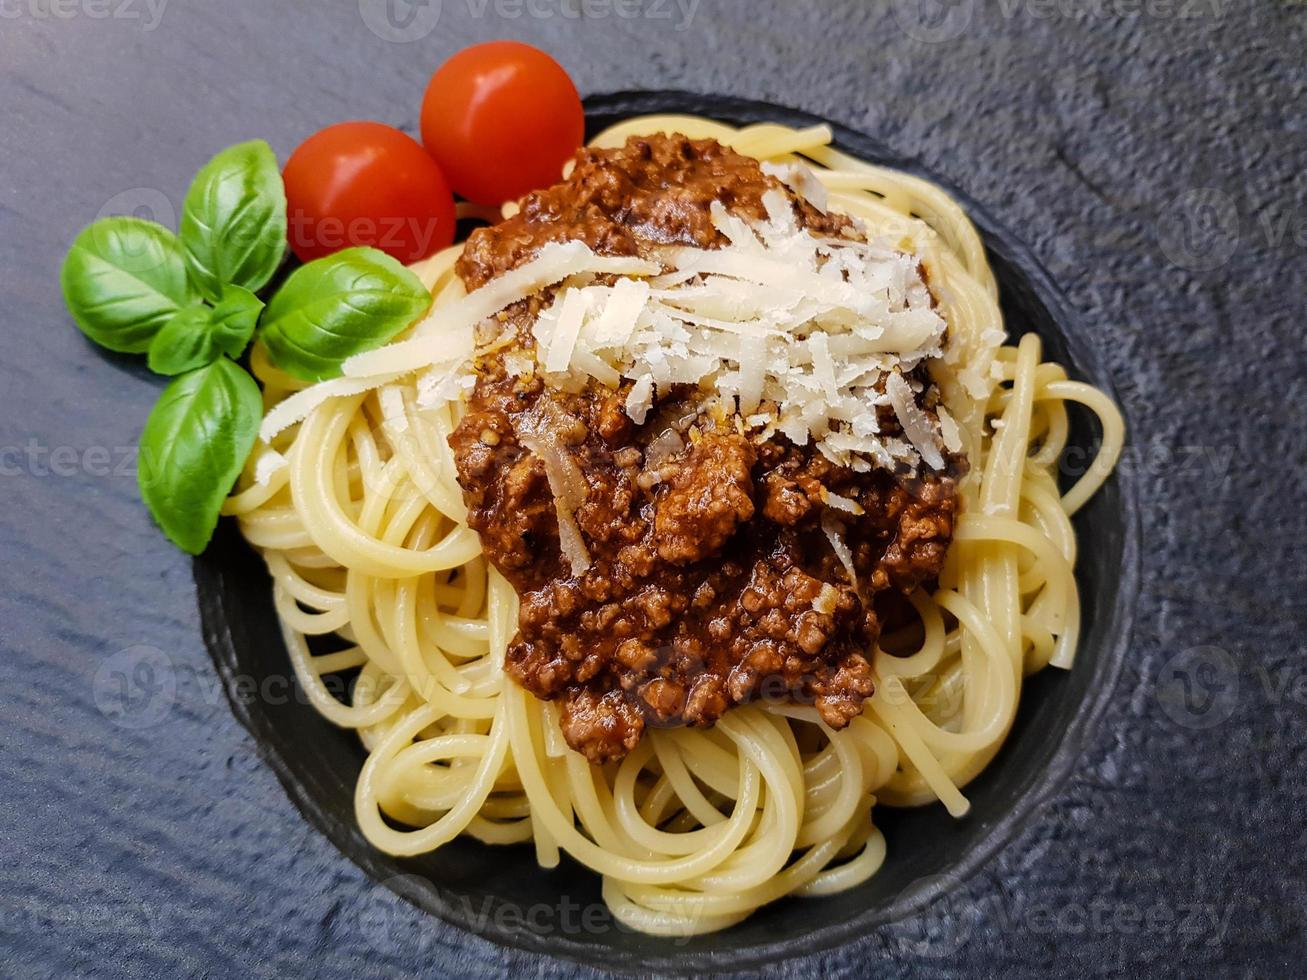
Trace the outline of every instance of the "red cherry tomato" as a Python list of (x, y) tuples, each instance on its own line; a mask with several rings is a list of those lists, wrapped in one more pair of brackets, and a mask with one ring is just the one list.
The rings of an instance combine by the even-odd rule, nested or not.
[(547, 54), (531, 46), (513, 41), (496, 41), (470, 47), (454, 55), (433, 74), (423, 101), (421, 127), (424, 145), (448, 177), (453, 190), (477, 203), (493, 206), (558, 181), (564, 164), (580, 145), (584, 136), (584, 115), (578, 91), (563, 68)]
[(307, 262), (350, 246), (373, 246), (406, 263), (417, 261), (452, 243), (455, 231), (455, 213), (451, 191), (438, 165), (413, 138), (389, 126), (373, 122), (347, 122), (328, 127), (309, 138), (290, 156), (283, 173), (287, 193), (290, 244), (297, 257)]

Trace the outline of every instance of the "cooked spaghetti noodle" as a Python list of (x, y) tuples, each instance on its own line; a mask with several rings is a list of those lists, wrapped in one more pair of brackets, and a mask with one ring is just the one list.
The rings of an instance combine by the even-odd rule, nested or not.
[[(618, 146), (630, 135), (669, 132), (714, 139), (758, 160), (811, 166), (832, 208), (907, 246), (924, 264), (949, 332), (949, 353), (932, 370), (971, 467), (958, 489), (963, 503), (937, 589), (909, 596), (920, 621), (883, 636), (874, 655), (875, 693), (847, 727), (832, 731), (812, 706), (758, 702), (729, 710), (712, 728), (653, 728), (624, 759), (594, 766), (562, 740), (557, 703), (539, 700), (504, 674), (504, 654), (518, 626), (518, 596), (486, 560), (467, 514), (448, 440), (464, 409), (458, 397), (423, 403), (412, 375), (336, 391), (257, 452), (226, 508), (268, 563), (292, 667), (316, 708), (332, 723), (357, 730), (368, 754), (356, 788), (356, 818), (369, 841), (388, 854), (411, 855), (432, 851), (462, 833), (495, 844), (530, 843), (543, 867), (555, 866), (563, 851), (602, 876), (604, 898), (620, 921), (646, 933), (683, 935), (723, 929), (779, 897), (827, 895), (853, 887), (875, 873), (885, 857), (885, 841), (873, 823), (873, 803), (908, 806), (940, 801), (957, 817), (969, 808), (962, 789), (989, 763), (1012, 725), (1024, 676), (1048, 666), (1071, 667), (1080, 626), (1071, 517), (1105, 480), (1123, 445), (1123, 421), (1109, 398), (1043, 359), (1034, 334), (1004, 347), (996, 286), (976, 231), (953, 199), (923, 180), (863, 162), (829, 148), (830, 131), (765, 125), (737, 129), (699, 117), (634, 118), (600, 135), (595, 145)], [(1059, 493), (1056, 464), (1069, 438), (1067, 402), (1081, 403), (1098, 417), (1102, 435), (1098, 459), (1067, 493)], [(439, 309), (466, 295), (454, 267), (461, 245), (416, 266)], [(257, 347), (252, 362), (270, 409), (306, 385), (276, 369)], [(348, 705), (329, 693), (323, 676), (358, 670)], [(314, 653), (309, 637), (338, 636), (335, 652)]]

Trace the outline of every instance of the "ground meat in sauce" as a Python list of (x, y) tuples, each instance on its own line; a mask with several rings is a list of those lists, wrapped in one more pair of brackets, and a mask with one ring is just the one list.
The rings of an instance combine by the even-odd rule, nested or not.
[[(880, 608), (898, 608), (903, 595), (938, 576), (952, 532), (957, 502), (952, 477), (929, 474), (909, 480), (884, 471), (859, 474), (833, 464), (810, 446), (800, 448), (779, 437), (757, 445), (727, 421), (701, 417), (695, 391), (674, 391), (640, 427), (623, 412), (623, 394), (594, 386), (577, 394), (548, 389), (538, 377), (509, 377), (497, 355), (482, 363), (465, 419), (450, 438), (470, 517), (490, 559), (522, 597), (518, 631), (507, 652), (506, 669), (515, 680), (540, 698), (562, 700), (562, 729), (567, 743), (596, 764), (619, 758), (636, 746), (646, 726), (710, 725), (731, 706), (759, 698), (814, 703), (826, 722), (837, 729), (859, 714), (874, 685), (868, 652), (881, 632)], [(567, 181), (525, 197), (516, 216), (472, 234), (457, 267), (470, 289), (527, 260), (547, 241), (578, 240), (605, 254), (648, 254), (662, 244), (721, 245), (708, 213), (713, 199), (745, 217), (763, 217), (762, 194), (780, 186), (751, 160), (713, 142), (661, 137), (633, 138), (617, 150), (582, 150)], [(587, 494), (574, 515), (592, 559), (590, 568), (577, 577), (561, 554), (555, 501), (542, 463), (517, 437), (544, 418), (584, 477)], [(834, 511), (857, 572), (856, 590), (821, 526), (826, 491), (858, 501), (865, 514)], [(793, 199), (800, 223), (820, 234), (846, 234), (850, 222)], [(529, 323), (542, 302), (537, 297), (500, 314), (500, 329), (519, 331), (519, 344), (530, 345)]]

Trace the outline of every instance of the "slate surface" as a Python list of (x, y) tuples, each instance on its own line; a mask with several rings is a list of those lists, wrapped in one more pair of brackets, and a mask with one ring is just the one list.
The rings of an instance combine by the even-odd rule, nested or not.
[[(781, 4), (591, 0), (578, 20), (576, 0), (451, 0), (417, 9), (366, 0), (4, 0), (0, 5), (0, 654), (0, 976), (566, 976), (586, 970), (505, 950), (435, 921), (371, 882), (304, 822), (231, 714), (202, 645), (189, 563), (156, 533), (136, 499), (130, 453), (159, 383), (137, 362), (101, 357), (67, 322), (56, 289), (57, 264), (76, 231), (102, 209), (147, 208), (166, 220), (195, 170), (217, 147), (258, 134), (284, 155), (315, 127), (353, 116), (412, 125), (425, 76), (443, 56), (476, 39), (518, 36), (553, 50), (587, 92), (673, 87), (769, 99), (847, 122), (921, 161), (981, 201), (1045, 261), (1104, 350), (1133, 429), (1127, 462), (1142, 476), (1143, 571), (1132, 655), (1075, 775), (1025, 832), (924, 917), (826, 955), (775, 966), (777, 975), (1082, 975), (1087, 973), (1290, 974), (1307, 954), (1307, 796), (1304, 531), (1304, 298), (1307, 276), (1307, 5), (1281, 0), (1034, 0)], [(146, 713), (124, 714), (114, 670), (163, 658), (169, 683)]]

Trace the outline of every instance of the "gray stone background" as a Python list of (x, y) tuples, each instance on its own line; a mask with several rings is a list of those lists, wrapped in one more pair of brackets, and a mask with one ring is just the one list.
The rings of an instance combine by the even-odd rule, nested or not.
[[(1053, 273), (1106, 354), (1133, 431), (1126, 462), (1143, 474), (1143, 578), (1132, 654), (1089, 751), (1047, 810), (917, 933), (934, 941), (910, 942), (888, 929), (843, 949), (776, 969), (794, 975), (1079, 975), (1094, 973), (1292, 975), (1307, 956), (1307, 721), (1304, 380), (1307, 291), (1307, 2), (1283, 0), (896, 0), (892, 3), (695, 0), (446, 0), (417, 7), (359, 0), (0, 0), (0, 793), (0, 976), (565, 975), (575, 968), (505, 950), (427, 917), (368, 880), (304, 822), (229, 711), (201, 641), (189, 562), (157, 533), (137, 500), (130, 454), (160, 383), (136, 360), (103, 358), (71, 326), (57, 293), (57, 265), (76, 231), (99, 213), (147, 208), (167, 223), (194, 172), (218, 147), (260, 135), (283, 157), (316, 127), (354, 117), (412, 127), (428, 73), (456, 48), (493, 37), (522, 37), (555, 53), (585, 92), (674, 87), (772, 100), (824, 115), (874, 135), (962, 187), (1021, 235)], [(116, 705), (112, 669), (141, 662), (141, 646), (164, 651), (172, 684), (146, 728)]]

